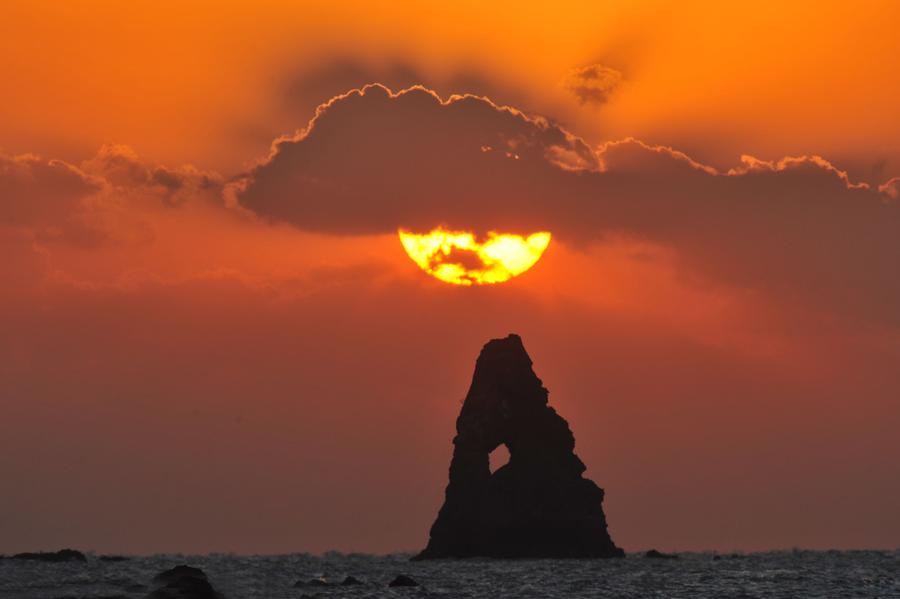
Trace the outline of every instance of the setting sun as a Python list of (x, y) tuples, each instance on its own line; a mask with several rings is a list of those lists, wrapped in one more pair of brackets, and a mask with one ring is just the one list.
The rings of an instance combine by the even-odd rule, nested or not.
[(538, 232), (525, 237), (520, 235), (489, 232), (484, 242), (479, 242), (473, 233), (460, 231), (449, 231), (438, 227), (427, 234), (417, 234), (402, 229), (398, 231), (401, 242), (410, 258), (427, 273), (444, 282), (460, 285), (489, 284), (504, 282), (528, 270), (539, 260), (551, 240), (550, 232)]

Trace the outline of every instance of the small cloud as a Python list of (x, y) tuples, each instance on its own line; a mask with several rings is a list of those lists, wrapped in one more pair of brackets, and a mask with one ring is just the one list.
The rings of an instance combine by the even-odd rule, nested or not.
[(893, 201), (900, 199), (900, 177), (894, 177), (878, 187), (879, 191)]
[(562, 81), (562, 86), (571, 93), (583, 104), (601, 105), (606, 103), (611, 95), (624, 79), (621, 71), (599, 64), (594, 64), (572, 69)]
[(221, 176), (215, 173), (202, 171), (191, 165), (184, 165), (173, 168), (161, 165), (153, 166), (143, 161), (133, 149), (127, 146), (110, 144), (102, 147), (94, 157), (82, 163), (81, 168), (86, 172), (104, 181), (110, 186), (122, 192), (144, 191), (158, 196), (166, 206), (177, 206), (196, 196), (198, 191), (217, 191), (222, 183)]

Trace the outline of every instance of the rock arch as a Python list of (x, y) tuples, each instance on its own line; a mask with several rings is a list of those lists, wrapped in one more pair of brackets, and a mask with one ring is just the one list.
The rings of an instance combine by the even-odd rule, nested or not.
[[(505, 338), (492, 340), (485, 345), (476, 363), (472, 383), (456, 423), (457, 432), (444, 503), (431, 529), (429, 544), (415, 559), (482, 556), (501, 557), (610, 557), (625, 555), (610, 539), (602, 506), (604, 491), (584, 476), (585, 466), (574, 452), (575, 439), (566, 421), (548, 404), (548, 392), (532, 369), (532, 363), (518, 335), (510, 335)], [(489, 455), (501, 444), (508, 448), (510, 456), (507, 464), (491, 474)]]

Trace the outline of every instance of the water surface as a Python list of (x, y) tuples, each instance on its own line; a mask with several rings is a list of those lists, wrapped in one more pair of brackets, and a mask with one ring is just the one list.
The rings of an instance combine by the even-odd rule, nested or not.
[[(331, 553), (320, 556), (301, 554), (273, 556), (211, 555), (202, 556), (164, 555), (137, 557), (121, 562), (105, 562), (90, 554), (87, 563), (71, 562), (58, 564), (0, 559), (0, 595), (3, 599), (112, 598), (142, 598), (152, 589), (151, 580), (158, 572), (183, 563), (200, 568), (207, 574), (214, 587), (231, 599), (298, 599), (304, 595), (324, 598), (414, 597), (473, 598), (637, 598), (784, 599), (863, 597), (900, 599), (900, 550), (896, 551), (797, 551), (757, 553), (729, 556), (686, 552), (674, 560), (651, 560), (638, 555), (609, 560), (530, 560), (516, 561), (477, 559), (456, 561), (409, 562), (406, 554), (382, 556)], [(386, 583), (403, 572), (422, 584), (416, 588), (388, 588)], [(323, 577), (330, 585), (294, 588), (295, 582)], [(349, 574), (366, 582), (362, 586), (343, 586), (339, 584)]]

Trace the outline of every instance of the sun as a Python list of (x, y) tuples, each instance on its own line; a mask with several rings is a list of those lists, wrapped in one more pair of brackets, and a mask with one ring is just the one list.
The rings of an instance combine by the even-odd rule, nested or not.
[(418, 234), (403, 229), (397, 230), (400, 240), (407, 254), (423, 270), (441, 281), (463, 286), (501, 283), (527, 271), (540, 259), (550, 242), (552, 235), (548, 232), (537, 232), (526, 237), (515, 234), (489, 232), (484, 240), (479, 242), (473, 233), (464, 231), (451, 231), (439, 227), (425, 234)]

